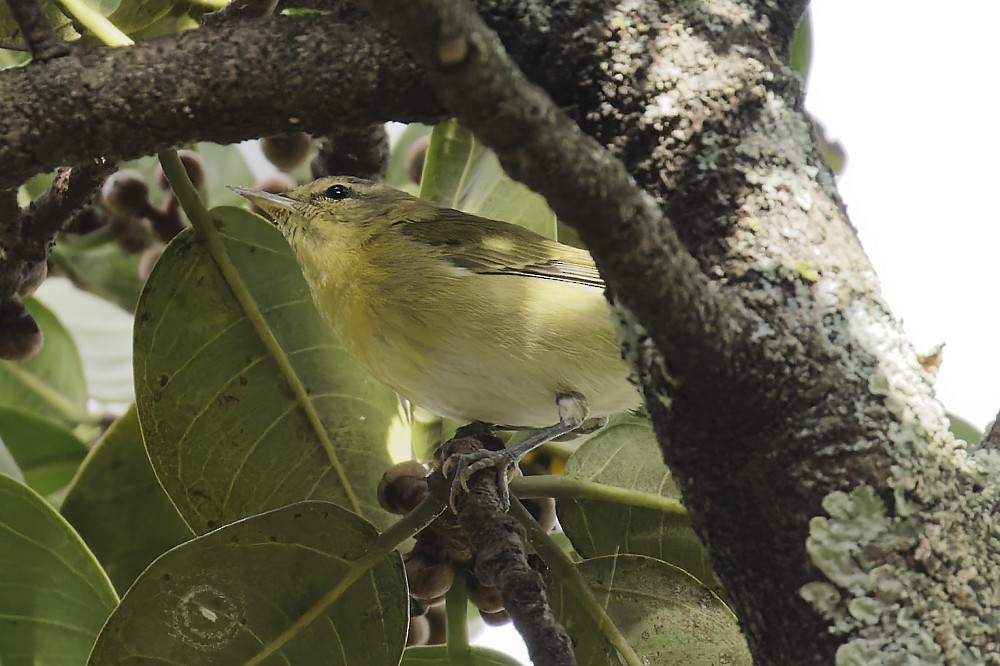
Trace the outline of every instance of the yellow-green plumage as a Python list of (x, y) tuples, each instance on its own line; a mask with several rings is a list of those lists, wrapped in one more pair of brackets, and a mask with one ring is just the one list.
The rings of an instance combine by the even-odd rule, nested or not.
[(241, 191), (274, 220), (293, 248), (317, 306), (353, 356), (378, 379), (423, 408), (457, 420), (535, 427), (548, 426), (560, 421), (555, 398), (561, 394), (583, 395), (593, 416), (602, 416), (638, 406), (638, 395), (627, 379), (628, 369), (620, 357), (599, 274), (587, 252), (561, 244), (517, 226), (440, 207), (384, 185), (348, 177), (325, 178), (282, 195)]

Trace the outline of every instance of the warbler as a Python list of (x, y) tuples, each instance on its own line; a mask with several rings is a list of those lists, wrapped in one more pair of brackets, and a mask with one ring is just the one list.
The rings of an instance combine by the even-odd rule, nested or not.
[(503, 469), (539, 443), (578, 428), (587, 417), (602, 417), (636, 407), (640, 400), (618, 348), (601, 277), (588, 252), (557, 242), (519, 226), (439, 206), (380, 183), (349, 177), (326, 177), (280, 195), (232, 187), (267, 215), (284, 235), (296, 257), (316, 305), (354, 359), (380, 381), (414, 403), (434, 413), (461, 421), (482, 421), (503, 428), (544, 428), (539, 433), (506, 452), (481, 452), (458, 461), (462, 486), (474, 471), (494, 464)]

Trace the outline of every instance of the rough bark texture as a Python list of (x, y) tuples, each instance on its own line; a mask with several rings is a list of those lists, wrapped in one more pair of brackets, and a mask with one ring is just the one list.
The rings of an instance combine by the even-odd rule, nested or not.
[[(852, 662), (903, 663), (908, 656), (932, 662), (1000, 664), (996, 627), (1000, 624), (1000, 522), (997, 518), (1000, 451), (986, 447), (973, 451), (952, 438), (928, 376), (880, 297), (876, 278), (858, 243), (801, 110), (801, 85), (782, 59), (803, 4), (802, 0), (718, 0), (553, 2), (481, 1), (477, 7), (509, 48), (514, 61), (570, 115), (569, 119), (538, 89), (529, 87), (470, 18), (451, 2), (369, 3), (406, 19), (413, 60), (370, 25), (339, 17), (270, 20), (201, 32), (113, 51), (103, 49), (0, 74), (0, 187), (13, 185), (37, 171), (102, 155), (123, 159), (188, 140), (230, 141), (297, 128), (323, 135), (334, 123), (441, 118), (443, 104), (493, 147), (509, 170), (544, 195), (588, 243), (614, 297), (625, 349), (632, 360), (669, 463), (759, 662), (766, 665)], [(649, 195), (639, 197), (625, 172)]]

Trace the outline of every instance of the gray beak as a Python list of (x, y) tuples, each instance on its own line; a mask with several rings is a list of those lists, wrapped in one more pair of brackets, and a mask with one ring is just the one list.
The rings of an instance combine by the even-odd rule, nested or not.
[(282, 213), (286, 214), (294, 209), (295, 200), (281, 194), (276, 194), (268, 192), (233, 186), (230, 186), (229, 189), (250, 201), (252, 205), (256, 207), (273, 219), (279, 217)]

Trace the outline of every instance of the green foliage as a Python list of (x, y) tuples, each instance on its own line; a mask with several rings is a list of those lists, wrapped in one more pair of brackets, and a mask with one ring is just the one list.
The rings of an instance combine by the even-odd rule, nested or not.
[(566, 477), (628, 490), (629, 494), (607, 499), (568, 498), (557, 503), (560, 524), (578, 553), (585, 558), (628, 553), (653, 557), (683, 569), (711, 588), (719, 588), (703, 545), (694, 533), (686, 514), (671, 504), (656, 502), (659, 497), (671, 499), (679, 504), (680, 494), (665, 464), (660, 459), (660, 453), (649, 420), (622, 415), (589, 440), (568, 460)]
[[(722, 601), (683, 570), (661, 561), (636, 555), (598, 557), (582, 562), (578, 568), (589, 583), (596, 598), (645, 663), (668, 664), (741, 664), (750, 665), (752, 660), (744, 639), (740, 633), (735, 617)], [(550, 603), (572, 639), (579, 666), (601, 666), (618, 663), (614, 650), (592, 620), (575, 600), (575, 592), (567, 588), (563, 579), (549, 575), (546, 579)]]
[(270, 656), (285, 664), (397, 664), (407, 632), (408, 607), (402, 561), (397, 553), (386, 554), (372, 566), (359, 564), (376, 539), (377, 531), (357, 515), (326, 502), (302, 502), (239, 521), (177, 547), (155, 561), (132, 586), (104, 628), (88, 663), (95, 665), (146, 663), (150, 660), (180, 664), (215, 663), (257, 663)]
[(389, 460), (387, 445), (398, 430), (398, 402), (392, 392), (371, 380), (349, 358), (315, 308), (290, 249), (275, 228), (243, 210), (223, 208), (213, 212), (223, 244), (223, 256), (213, 256), (200, 234), (188, 230), (174, 240), (160, 259), (144, 291), (136, 314), (135, 353), (136, 398), (146, 448), (157, 477), (185, 521), (200, 534), (238, 519), (304, 499), (321, 499), (341, 503), (384, 527), (391, 517), (376, 504), (375, 487)]
[(87, 394), (81, 359), (74, 343), (66, 329), (50, 311), (34, 299), (28, 299), (25, 304), (44, 334), (44, 343), (40, 352), (28, 361), (17, 363), (0, 360), (0, 406), (23, 410), (41, 415), (61, 423), (73, 425), (86, 419), (86, 402)]
[(146, 567), (157, 557), (176, 545), (192, 538), (194, 534), (183, 521), (157, 481), (144, 448), (135, 407), (113, 423), (84, 461), (61, 506), (61, 513), (80, 534), (104, 568), (117, 590), (123, 594)]
[(69, 483), (87, 453), (86, 445), (62, 424), (30, 412), (0, 406), (0, 439), (9, 451), (21, 472), (26, 484), (54, 504), (58, 503), (58, 495)]
[(104, 622), (118, 601), (112, 586), (96, 561), (69, 525), (37, 494), (11, 478), (0, 474), (0, 627), (0, 662), (7, 666), (30, 666), (36, 664), (83, 664)]

